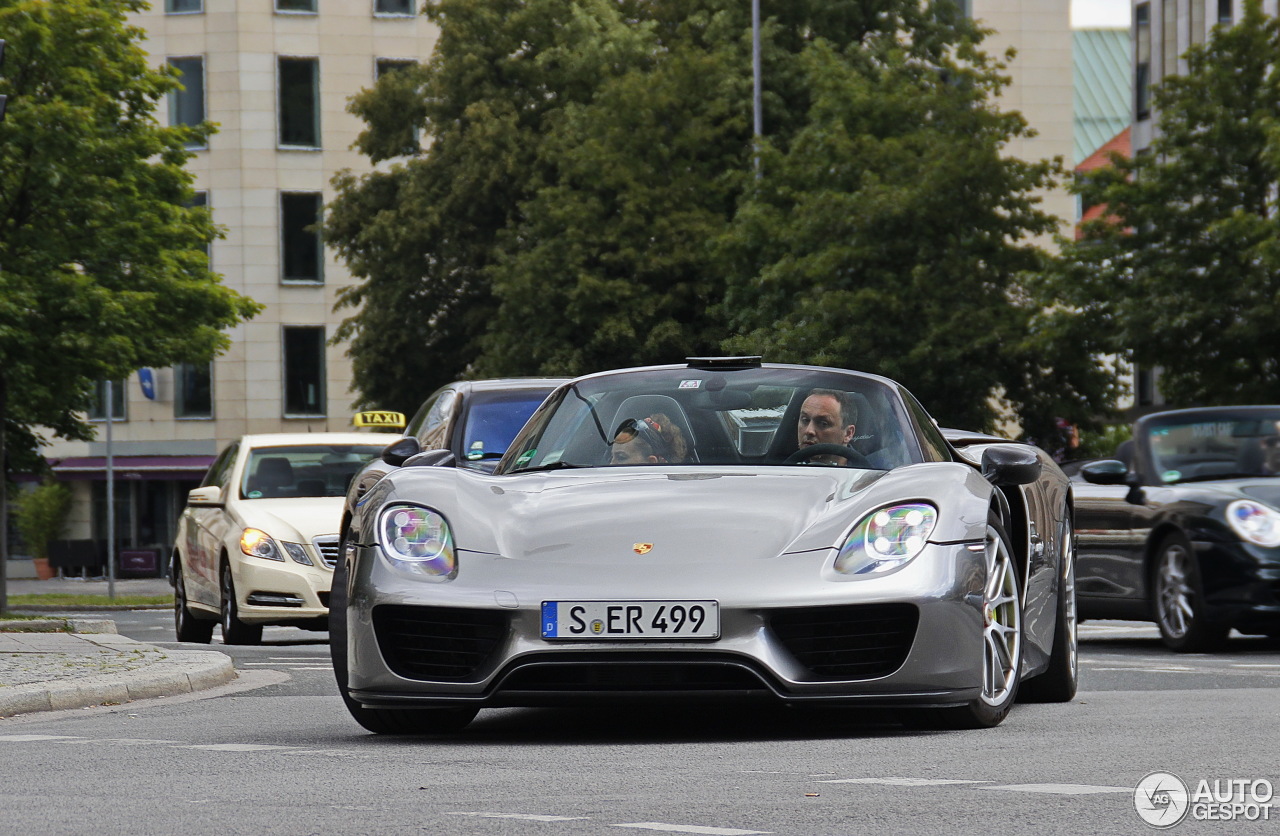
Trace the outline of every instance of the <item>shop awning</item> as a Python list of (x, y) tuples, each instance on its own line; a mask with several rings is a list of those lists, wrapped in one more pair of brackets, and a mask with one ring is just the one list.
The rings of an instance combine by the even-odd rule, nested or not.
[[(179, 480), (200, 479), (215, 459), (214, 455), (196, 455), (192, 456), (112, 456), (113, 477), (117, 479)], [(70, 457), (48, 460), (53, 472), (64, 480), (96, 480), (101, 481), (106, 479), (106, 456), (90, 456), (86, 457)]]

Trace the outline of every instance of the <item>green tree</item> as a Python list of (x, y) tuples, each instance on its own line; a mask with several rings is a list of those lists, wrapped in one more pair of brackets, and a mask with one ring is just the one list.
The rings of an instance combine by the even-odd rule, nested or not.
[(1258, 0), (1249, 0), (1236, 26), (1215, 28), (1207, 42), (1187, 52), (1187, 74), (1168, 78), (1153, 92), (1158, 127), (1149, 151), (1090, 174), (1077, 187), (1087, 204), (1105, 204), (1111, 217), (1088, 224), (1082, 241), (1066, 246), (1060, 266), (1048, 275), (1044, 292), (1053, 307), (1048, 326), (1087, 334), (1095, 351), (1113, 351), (1147, 367), (1161, 367), (1161, 391), (1170, 402), (1188, 405), (1276, 401), (1280, 394), (1280, 226), (1276, 198), (1280, 178), (1280, 23), (1262, 13)]
[[(0, 37), (8, 41), (1, 91), (8, 95), (7, 115), (0, 125), (0, 427), (0, 453), (7, 474), (15, 456), (4, 456), (6, 447), (31, 457), (43, 427), (67, 438), (89, 439), (94, 429), (82, 417), (98, 380), (121, 378), (138, 367), (208, 360), (229, 343), (223, 330), (252, 315), (260, 306), (225, 287), (209, 267), (204, 247), (217, 233), (206, 211), (186, 207), (193, 196), (185, 144), (208, 135), (211, 126), (162, 128), (153, 116), (158, 103), (179, 83), (173, 73), (153, 69), (140, 43), (143, 32), (127, 23), (126, 15), (144, 8), (143, 0), (0, 0)], [(0, 484), (0, 525), (4, 516), (4, 492)]]
[(49, 542), (58, 539), (64, 533), (72, 503), (72, 494), (68, 486), (50, 477), (37, 486), (19, 495), (15, 501), (15, 523), (19, 534), (36, 558), (49, 558)]

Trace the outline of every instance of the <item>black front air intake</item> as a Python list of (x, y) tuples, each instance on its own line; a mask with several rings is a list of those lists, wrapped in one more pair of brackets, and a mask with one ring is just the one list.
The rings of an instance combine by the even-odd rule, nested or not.
[(874, 604), (799, 608), (773, 610), (768, 615), (771, 629), (791, 654), (817, 678), (835, 681), (870, 679), (890, 675), (903, 664), (914, 640), (920, 614), (914, 605), (902, 603)]
[(409, 679), (437, 681), (467, 681), (475, 678), (477, 672), (490, 658), (508, 632), (508, 615), (500, 611), (400, 605), (380, 605), (373, 608), (372, 619), (379, 648), (390, 669), (398, 675)]

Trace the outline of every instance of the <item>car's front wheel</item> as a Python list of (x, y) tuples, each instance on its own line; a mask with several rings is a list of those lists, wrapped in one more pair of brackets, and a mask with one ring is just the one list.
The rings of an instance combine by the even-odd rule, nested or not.
[(968, 704), (952, 708), (936, 709), (926, 714), (929, 724), (952, 729), (968, 729), (989, 728), (999, 725), (1011, 711), (1017, 696), (1022, 659), (1022, 639), (1023, 635), (1021, 591), (1010, 541), (999, 521), (993, 519), (988, 522), (985, 540), (985, 551), (987, 571), (983, 592), (982, 613), (982, 680), (980, 695)]
[(174, 589), (174, 608), (176, 640), (180, 642), (210, 643), (216, 622), (210, 619), (200, 619), (195, 616), (188, 605), (181, 559), (175, 557), (173, 569)]
[(1180, 652), (1199, 652), (1212, 650), (1223, 644), (1231, 625), (1210, 621), (1207, 616), (1198, 564), (1189, 542), (1180, 533), (1169, 536), (1161, 543), (1154, 566), (1152, 580), (1154, 615), (1164, 644), (1171, 649)]
[(332, 582), (329, 606), (329, 632), (331, 657), (339, 693), (349, 713), (360, 726), (376, 734), (399, 735), (444, 734), (459, 731), (469, 724), (479, 712), (477, 708), (398, 709), (366, 708), (350, 696), (348, 685), (347, 613), (349, 556), (348, 540), (344, 532), (339, 548), (339, 555)]
[(220, 578), (221, 598), (221, 623), (224, 643), (230, 645), (255, 645), (261, 643), (264, 626), (245, 623), (239, 617), (234, 580), (229, 563), (223, 562)]

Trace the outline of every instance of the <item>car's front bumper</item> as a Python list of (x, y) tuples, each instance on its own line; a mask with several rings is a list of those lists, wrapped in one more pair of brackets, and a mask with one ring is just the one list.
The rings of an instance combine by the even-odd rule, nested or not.
[[(484, 706), (561, 704), (622, 699), (762, 698), (786, 702), (853, 702), (867, 704), (957, 705), (978, 697), (982, 678), (984, 553), (980, 544), (932, 545), (904, 568), (881, 577), (851, 579), (833, 574), (829, 550), (728, 565), (555, 564), (462, 553), (456, 579), (437, 584), (390, 567), (375, 547), (360, 549), (348, 614), (349, 689), (353, 698), (368, 706), (386, 707), (462, 703)], [(674, 641), (547, 640), (540, 633), (541, 605), (546, 600), (700, 600), (719, 602), (721, 634), (714, 640)]]
[(300, 622), (318, 623), (327, 617), (333, 571), (321, 562), (309, 566), (291, 561), (281, 562), (249, 557), (234, 561), (232, 568), (236, 592), (238, 615), (241, 621), (251, 624), (285, 625)]

